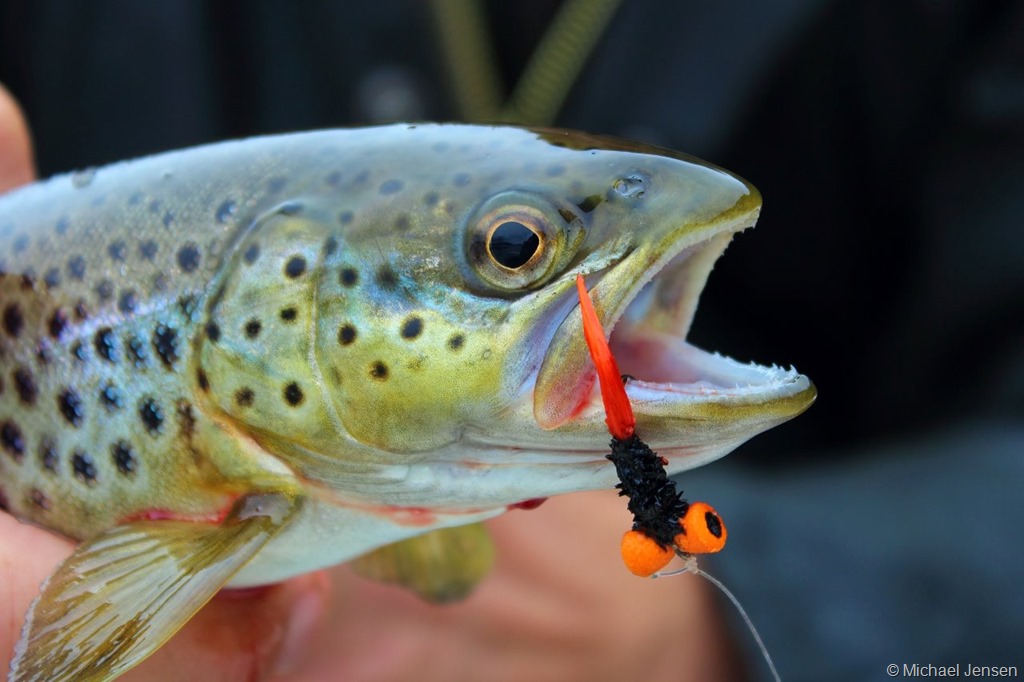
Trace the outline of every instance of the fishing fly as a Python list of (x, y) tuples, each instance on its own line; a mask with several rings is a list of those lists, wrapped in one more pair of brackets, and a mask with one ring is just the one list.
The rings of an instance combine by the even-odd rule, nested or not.
[[(775, 680), (781, 679), (758, 632), (737, 598), (718, 580), (698, 566), (696, 555), (719, 552), (724, 546), (728, 535), (725, 525), (716, 511), (706, 502), (687, 502), (665, 470), (667, 461), (652, 450), (636, 433), (636, 421), (625, 388), (626, 377), (621, 374), (594, 308), (582, 275), (577, 273), (576, 282), (583, 322), (584, 338), (596, 369), (609, 432), (611, 436), (609, 459), (617, 470), (619, 495), (628, 497), (628, 508), (634, 519), (632, 527), (624, 533), (621, 542), (621, 554), (627, 569), (637, 576), (656, 578), (689, 573), (700, 575), (721, 591), (736, 607), (759, 647)], [(685, 565), (677, 570), (661, 573), (676, 555), (683, 559)]]

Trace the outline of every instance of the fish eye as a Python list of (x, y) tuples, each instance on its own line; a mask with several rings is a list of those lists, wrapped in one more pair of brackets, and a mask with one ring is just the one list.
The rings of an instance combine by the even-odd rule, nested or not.
[(469, 218), (465, 234), (469, 266), (484, 283), (501, 291), (508, 292), (538, 287), (552, 277), (559, 267), (564, 267), (585, 236), (582, 220), (570, 211), (559, 208), (542, 195), (522, 191), (509, 191), (493, 196), (482, 204)]
[(494, 225), (487, 236), (486, 246), (491, 257), (498, 265), (515, 271), (528, 264), (541, 251), (541, 235), (534, 229), (520, 221), (508, 219)]

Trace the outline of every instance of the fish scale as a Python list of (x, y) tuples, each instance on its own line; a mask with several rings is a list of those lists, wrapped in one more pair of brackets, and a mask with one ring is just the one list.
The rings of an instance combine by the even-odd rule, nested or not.
[[(735, 176), (679, 153), (583, 133), (463, 125), (400, 125), (255, 138), (165, 154), (52, 179), (0, 196), (0, 506), (18, 517), (83, 542), (52, 576), (29, 614), (10, 680), (112, 678), (157, 648), (220, 588), (278, 581), (394, 545), (360, 565), (360, 572), (401, 583), (432, 599), (465, 595), (486, 570), (486, 537), (479, 530), (414, 544), (417, 535), (464, 527), (547, 495), (613, 486), (603, 414), (575, 309), (576, 274), (586, 275), (600, 324), (610, 329), (623, 370), (640, 377), (626, 386), (639, 426), (673, 473), (718, 458), (755, 434), (798, 414), (814, 400), (814, 385), (793, 370), (743, 364), (691, 347), (684, 339), (705, 277), (733, 234), (753, 225), (761, 206), (757, 190)], [(97, 627), (91, 619), (100, 607), (112, 617)]]

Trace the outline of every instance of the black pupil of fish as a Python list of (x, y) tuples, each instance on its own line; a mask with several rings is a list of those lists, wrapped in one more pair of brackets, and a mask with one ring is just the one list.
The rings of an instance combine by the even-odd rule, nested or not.
[(527, 263), (535, 254), (539, 247), (539, 237), (535, 232), (519, 222), (513, 221), (506, 221), (501, 224), (491, 233), (489, 248), (491, 254), (497, 263), (509, 269), (518, 269)]

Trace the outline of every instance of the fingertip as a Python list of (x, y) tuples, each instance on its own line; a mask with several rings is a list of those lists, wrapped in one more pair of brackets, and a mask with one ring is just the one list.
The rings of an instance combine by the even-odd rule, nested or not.
[(35, 175), (31, 140), (27, 124), (20, 108), (14, 98), (4, 86), (0, 83), (0, 192), (31, 182)]

